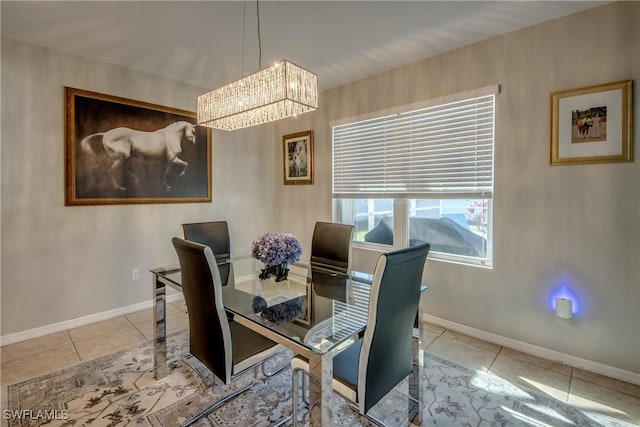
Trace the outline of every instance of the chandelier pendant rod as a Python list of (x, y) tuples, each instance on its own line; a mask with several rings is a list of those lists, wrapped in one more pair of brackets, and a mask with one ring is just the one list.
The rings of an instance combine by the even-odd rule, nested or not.
[(261, 40), (260, 27), (260, 23), (259, 4), (259, 0), (256, 0), (256, 4), (257, 24), (258, 44), (259, 50), (258, 70), (262, 69), (262, 61), (261, 63), (262, 57)]

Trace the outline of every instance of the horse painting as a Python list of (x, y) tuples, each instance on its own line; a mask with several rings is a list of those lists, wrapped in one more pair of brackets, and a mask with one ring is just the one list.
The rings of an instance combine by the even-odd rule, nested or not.
[(585, 118), (584, 118), (577, 120), (576, 124), (578, 129), (578, 136), (581, 138), (588, 138), (589, 136), (589, 132), (592, 125), (592, 119), (589, 117)]
[(161, 165), (161, 181), (165, 191), (169, 192), (171, 188), (168, 178), (171, 171), (177, 170), (176, 174), (181, 177), (187, 173), (188, 163), (179, 157), (182, 152), (182, 142), (196, 143), (196, 134), (195, 125), (185, 121), (177, 121), (157, 130), (149, 132), (123, 127), (115, 128), (102, 133), (94, 133), (82, 139), (80, 143), (81, 152), (87, 162), (89, 169), (94, 175), (99, 174), (106, 176), (113, 190), (122, 193), (129, 191), (128, 185), (136, 185), (141, 182), (131, 166), (132, 159), (137, 159), (152, 165)]

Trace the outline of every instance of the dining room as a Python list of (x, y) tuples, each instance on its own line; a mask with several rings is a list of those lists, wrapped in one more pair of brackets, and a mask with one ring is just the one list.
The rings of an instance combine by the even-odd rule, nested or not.
[[(196, 112), (198, 96), (254, 70), (257, 54), (255, 11), (239, 2), (221, 2), (229, 21), (246, 19), (247, 48), (245, 70), (239, 72), (242, 27), (229, 23), (238, 38), (228, 50), (237, 54), (232, 69), (194, 58), (187, 43), (168, 54), (162, 48), (132, 61), (131, 68), (110, 62), (126, 42), (113, 32), (106, 13), (89, 14), (99, 41), (62, 31), (30, 37), (13, 26), (31, 11), (44, 22), (71, 23), (70, 4), (35, 14), (28, 2), (2, 2), (1, 315), (3, 410), (7, 386), (111, 354), (152, 340), (153, 268), (179, 263), (171, 238), (183, 236), (182, 224), (209, 221), (227, 221), (233, 256), (250, 256), (254, 240), (268, 232), (291, 233), (299, 239), (303, 260), (310, 259), (316, 222), (343, 223), (337, 205), (347, 198), (334, 188), (336, 132), (343, 126), (378, 117), (377, 113), (491, 88), (494, 102), (490, 215), (485, 218), (482, 262), (469, 262), (443, 257), (431, 249), (421, 281), (429, 287), (420, 300), (419, 317), (425, 325), (423, 345), (435, 354), (445, 346), (458, 364), (509, 377), (511, 365), (499, 363), (508, 351), (558, 363), (551, 385), (534, 376), (523, 387), (550, 394), (633, 425), (639, 423), (640, 345), (640, 280), (638, 235), (640, 169), (636, 160), (564, 163), (552, 161), (552, 94), (571, 99), (571, 90), (630, 81), (629, 92), (637, 99), (640, 2), (582, 2), (580, 10), (563, 10), (569, 2), (544, 2), (556, 15), (526, 23), (510, 18), (521, 26), (414, 58), (415, 45), (428, 44), (421, 32), (413, 39), (391, 39), (361, 46), (352, 62), (313, 64), (313, 51), (321, 51), (322, 34), (339, 27), (340, 20), (328, 11), (330, 25), (317, 29), (306, 13), (309, 35), (298, 36), (308, 55), (291, 59), (319, 74), (318, 110), (278, 121), (228, 132), (200, 128), (191, 147), (207, 149), (204, 160), (189, 162), (188, 174), (201, 167), (205, 175), (204, 195), (128, 201), (108, 195), (109, 203), (91, 203), (92, 197), (71, 197), (66, 175), (71, 161), (64, 145), (69, 125), (66, 87), (76, 89), (76, 100), (90, 92), (103, 98), (87, 97), (91, 102), (134, 100), (138, 107), (161, 106), (177, 117)], [(366, 241), (364, 231), (352, 243), (351, 268), (372, 274), (381, 254), (409, 246), (409, 209), (399, 201), (424, 197), (413, 195), (399, 197), (396, 190), (389, 196), (394, 238), (390, 246)], [(278, 36), (268, 26), (289, 2), (260, 3), (266, 58), (275, 59)], [(180, 292), (167, 290), (168, 336), (186, 328), (189, 321)], [(307, 138), (305, 173), (288, 166), (287, 137), (301, 135)], [(474, 13), (458, 11), (457, 19), (429, 35), (442, 43), (455, 39), (456, 29), (474, 20)], [(64, 342), (15, 358), (10, 347), (51, 336), (62, 337)], [(187, 68), (207, 74), (208, 69), (222, 69), (215, 84), (176, 79)], [(185, 12), (174, 2), (158, 2), (152, 16), (164, 22)], [(629, 147), (637, 149), (638, 108), (629, 108)], [(569, 318), (558, 317), (554, 303), (558, 297), (572, 300)], [(48, 370), (17, 369), (32, 359), (53, 360)], [(410, 53), (384, 69), (377, 68), (396, 51)], [(179, 191), (179, 170), (170, 170), (166, 184)], [(507, 14), (511, 2), (482, 2)], [(74, 54), (73, 48), (102, 52), (102, 58)], [(329, 84), (322, 77), (334, 68), (344, 73)], [(357, 13), (360, 2), (344, 2), (346, 11)], [(368, 21), (354, 18), (353, 27), (364, 32)], [(200, 15), (191, 26), (206, 26), (207, 18)], [(613, 387), (591, 375), (624, 383)], [(503, 23), (493, 15), (484, 28)], [(115, 329), (101, 329), (102, 322), (116, 322)], [(300, 185), (290, 182), (298, 174), (306, 175)], [(282, 380), (281, 389), (290, 394), (290, 382)], [(405, 5), (407, 14), (423, 5)], [(529, 12), (544, 7), (531, 1)], [(110, 346), (109, 335), (121, 336)], [(393, 17), (389, 8), (377, 12)], [(283, 49), (293, 42), (280, 39)], [(59, 44), (47, 48), (47, 38)], [(109, 126), (116, 128), (115, 112)], [(463, 359), (473, 353), (478, 359)]]

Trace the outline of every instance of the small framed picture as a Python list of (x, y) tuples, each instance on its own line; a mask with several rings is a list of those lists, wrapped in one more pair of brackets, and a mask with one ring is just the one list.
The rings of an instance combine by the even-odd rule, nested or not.
[(632, 81), (628, 80), (555, 93), (551, 94), (551, 151), (550, 159), (551, 165), (560, 165), (615, 162), (632, 162)]
[(313, 184), (313, 130), (283, 136), (283, 166), (284, 184), (287, 185)]

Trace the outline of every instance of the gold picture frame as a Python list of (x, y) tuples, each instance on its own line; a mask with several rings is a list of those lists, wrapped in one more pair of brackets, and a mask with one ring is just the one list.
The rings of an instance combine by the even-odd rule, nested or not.
[(564, 165), (621, 162), (632, 162), (632, 80), (623, 81), (558, 92), (551, 94), (551, 138), (550, 161), (551, 165)]
[(313, 130), (300, 132), (283, 136), (283, 171), (284, 185), (296, 185), (313, 184), (313, 144), (314, 140)]
[(65, 206), (94, 205), (211, 202), (212, 172), (211, 149), (211, 133), (209, 129), (196, 126), (196, 114), (192, 112), (80, 89), (65, 87), (65, 159)]

